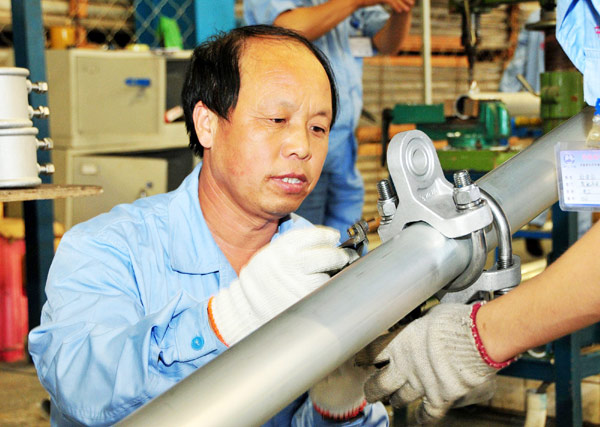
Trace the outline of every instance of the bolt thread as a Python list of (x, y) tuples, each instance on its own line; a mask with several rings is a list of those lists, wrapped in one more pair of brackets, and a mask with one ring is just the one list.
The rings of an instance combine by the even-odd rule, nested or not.
[(459, 188), (467, 186), (471, 184), (472, 183), (471, 178), (468, 171), (464, 170), (462, 170), (454, 173), (454, 175), (453, 175), (455, 187)]
[(508, 259), (504, 257), (499, 257), (497, 261), (498, 268), (499, 270), (506, 269), (512, 266), (513, 264), (512, 258)]
[(380, 200), (387, 200), (393, 198), (393, 193), (390, 184), (386, 179), (379, 181), (377, 184), (377, 188), (379, 199)]

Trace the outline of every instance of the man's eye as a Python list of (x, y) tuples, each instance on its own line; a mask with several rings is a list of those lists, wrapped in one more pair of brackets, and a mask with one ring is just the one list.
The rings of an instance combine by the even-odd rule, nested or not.
[(278, 123), (276, 124), (285, 123), (285, 119), (283, 118), (271, 118), (273, 119), (269, 119), (274, 123)]
[(326, 129), (318, 126), (312, 126), (312, 130), (318, 133), (326, 133)]

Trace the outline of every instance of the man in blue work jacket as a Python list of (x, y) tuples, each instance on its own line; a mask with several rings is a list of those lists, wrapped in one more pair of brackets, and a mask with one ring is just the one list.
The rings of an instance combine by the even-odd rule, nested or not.
[[(306, 220), (292, 214), (317, 183), (327, 152), (329, 132), (336, 116), (337, 100), (333, 76), (325, 57), (300, 35), (280, 28), (259, 26), (236, 29), (198, 47), (194, 52), (183, 88), (183, 106), (192, 149), (204, 159), (175, 191), (125, 204), (71, 229), (62, 240), (51, 267), (46, 288), (48, 300), (43, 309), (41, 325), (29, 334), (29, 348), (41, 382), (51, 395), (51, 420), (53, 425), (111, 425), (160, 394), (327, 281), (330, 271), (338, 270), (357, 257), (352, 250), (338, 248), (339, 233), (332, 229), (314, 227)], [(269, 425), (325, 425), (347, 420), (347, 425), (387, 425), (387, 417), (382, 404), (367, 405), (362, 391), (366, 372), (349, 362), (276, 415)]]

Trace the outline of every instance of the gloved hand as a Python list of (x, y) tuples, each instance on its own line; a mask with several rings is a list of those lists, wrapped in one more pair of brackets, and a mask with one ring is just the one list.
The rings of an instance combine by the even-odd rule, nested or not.
[(338, 230), (322, 227), (315, 227), (291, 231), (278, 238), (257, 252), (240, 272), (239, 278), (223, 289), (209, 301), (208, 309), (212, 327), (218, 337), (228, 346), (234, 344), (331, 279), (329, 273), (340, 269), (358, 257), (354, 250), (337, 248), (340, 236)]
[(350, 419), (357, 416), (367, 404), (364, 393), (364, 386), (365, 382), (373, 370), (365, 367), (356, 366), (354, 357), (352, 357), (309, 390), (309, 396), (316, 411), (327, 418), (341, 421)]
[[(361, 365), (376, 364), (386, 362), (390, 362), (368, 379), (365, 385), (365, 394), (368, 401), (373, 402), (389, 396), (391, 405), (401, 407), (422, 397), (422, 402), (416, 413), (417, 422), (426, 423), (442, 417), (453, 404), (463, 397), (473, 403), (478, 400), (473, 394), (473, 389), (490, 390), (483, 384), (493, 380), (497, 371), (511, 362), (495, 363), (488, 357), (478, 336), (477, 329), (473, 321), (478, 307), (460, 304), (439, 304), (423, 317), (412, 322), (402, 330), (380, 337), (360, 352), (357, 356), (357, 362)], [(479, 402), (490, 398), (489, 393), (484, 393)], [(475, 315), (471, 316), (473, 308)]]

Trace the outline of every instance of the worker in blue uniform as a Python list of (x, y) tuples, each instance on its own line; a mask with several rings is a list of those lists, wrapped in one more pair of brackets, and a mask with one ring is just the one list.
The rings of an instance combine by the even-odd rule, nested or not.
[[(499, 370), (509, 365), (518, 354), (600, 321), (600, 265), (597, 261), (597, 250), (600, 239), (600, 222), (597, 222), (588, 232), (542, 273), (508, 293), (484, 305), (440, 304), (404, 329), (377, 339), (357, 356), (358, 364), (385, 366), (367, 380), (365, 387), (366, 398), (370, 401), (388, 398), (391, 404), (398, 407), (420, 400), (416, 414), (418, 421), (424, 423), (443, 417), (447, 410), (467, 394), (475, 402), (474, 392), (493, 380)], [(584, 74), (584, 99), (590, 106), (600, 102), (600, 0), (559, 0), (557, 5), (556, 36), (563, 49), (577, 68)]]
[[(300, 35), (282, 28), (258, 26), (236, 29), (198, 47), (193, 54), (183, 89), (183, 106), (192, 149), (204, 158), (176, 191), (127, 203), (71, 229), (62, 239), (50, 269), (41, 323), (29, 335), (29, 349), (41, 382), (51, 396), (51, 421), (53, 425), (112, 425), (217, 356), (328, 280), (329, 272), (338, 270), (358, 256), (353, 250), (338, 248), (339, 232), (330, 228), (316, 227), (292, 213), (317, 183), (327, 152), (329, 130), (336, 116), (337, 103), (334, 77), (325, 57)], [(365, 370), (348, 362), (268, 421), (272, 426), (302, 426), (335, 424), (384, 426), (389, 423), (382, 404), (367, 405), (363, 393)]]
[[(320, 180), (312, 193), (304, 200), (297, 213), (314, 223), (333, 227), (339, 230), (342, 236), (346, 236), (346, 230), (361, 218), (364, 201), (364, 184), (356, 167), (357, 143), (355, 134), (362, 108), (362, 58), (378, 52), (384, 54), (394, 54), (398, 52), (410, 29), (411, 9), (415, 0), (244, 0), (244, 14), (247, 24), (272, 24), (296, 30), (305, 36), (324, 52), (331, 63), (339, 91), (340, 107), (338, 117), (330, 135), (329, 150)], [(393, 11), (390, 15), (381, 5), (386, 5)]]
[[(545, 71), (544, 60), (544, 32), (540, 31), (528, 30), (522, 27), (517, 40), (517, 45), (510, 63), (504, 71), (499, 86), (499, 90), (503, 92), (518, 92), (524, 90), (523, 86), (517, 78), (517, 75), (521, 74), (537, 94), (540, 90), (540, 74)], [(526, 21), (526, 25), (539, 22), (541, 9), (537, 9), (529, 15)]]

